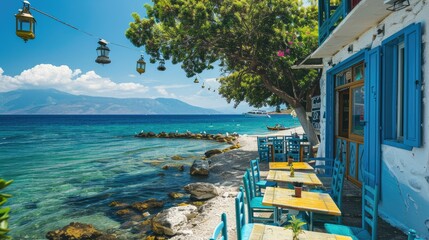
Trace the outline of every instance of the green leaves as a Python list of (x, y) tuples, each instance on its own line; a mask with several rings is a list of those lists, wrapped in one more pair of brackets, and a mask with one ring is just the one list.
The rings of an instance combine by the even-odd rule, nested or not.
[[(317, 46), (317, 8), (313, 6), (304, 6), (301, 0), (159, 0), (154, 0), (152, 5), (145, 5), (147, 17), (142, 18), (136, 13), (132, 13), (133, 19), (126, 32), (126, 37), (137, 47), (144, 46), (147, 53), (154, 59), (162, 59), (171, 60), (173, 64), (180, 63), (187, 76), (191, 77), (208, 69), (212, 69), (216, 63), (223, 72), (225, 77), (220, 78), (221, 86), (220, 94), (229, 102), (233, 101), (238, 105), (241, 101), (245, 101), (254, 106), (258, 107), (268, 105), (276, 106), (293, 98), (298, 102), (305, 105), (305, 96), (317, 79), (313, 78), (315, 71), (307, 70), (294, 71), (291, 67), (311, 53)], [(284, 57), (277, 57), (278, 50), (286, 53)]]
[[(10, 209), (9, 207), (3, 208), (1, 208), (1, 206), (5, 204), (7, 200), (7, 199), (11, 197), (11, 195), (9, 194), (0, 193), (0, 236), (0, 240), (5, 239), (10, 239), (10, 237), (6, 235), (9, 231), (8, 226), (8, 222)], [(10, 185), (13, 181), (5, 181), (4, 179), (0, 179), (0, 191)]]
[(293, 240), (298, 239), (298, 235), (303, 232), (302, 228), (306, 223), (295, 217), (297, 216), (293, 215), (292, 215), (291, 219), (288, 222), (291, 224), (286, 227), (286, 228), (291, 229), (293, 233)]

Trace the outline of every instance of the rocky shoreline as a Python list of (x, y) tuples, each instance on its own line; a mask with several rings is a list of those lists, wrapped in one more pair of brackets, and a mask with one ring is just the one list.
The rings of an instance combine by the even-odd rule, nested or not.
[[(184, 200), (177, 204), (161, 211), (157, 210), (163, 208), (165, 203), (156, 199), (149, 199), (143, 202), (127, 203), (115, 201), (108, 204), (122, 223), (120, 229), (114, 229), (102, 232), (90, 224), (78, 223), (71, 223), (61, 229), (48, 232), (46, 236), (50, 240), (85, 239), (107, 240), (120, 239), (139, 239), (158, 240), (171, 239), (175, 240), (196, 239), (208, 239), (211, 235), (214, 228), (220, 220), (221, 212), (227, 212), (229, 239), (236, 240), (234, 198), (238, 191), (238, 187), (241, 183), (241, 178), (244, 172), (249, 166), (249, 160), (257, 157), (256, 136), (251, 136), (198, 134), (186, 133), (182, 134), (176, 133), (140, 133), (135, 137), (148, 138), (154, 137), (163, 138), (181, 138), (210, 140), (232, 144), (233, 145), (222, 150), (214, 149), (206, 152), (203, 158), (195, 160), (190, 170), (190, 174), (202, 176), (207, 176), (209, 172), (217, 178), (208, 178), (202, 177), (200, 182), (188, 184), (183, 188), (186, 194), (176, 192), (166, 193), (172, 199), (179, 199)], [(301, 127), (291, 130), (276, 132), (276, 134), (283, 135), (302, 131)], [(154, 216), (149, 212), (157, 212)]]

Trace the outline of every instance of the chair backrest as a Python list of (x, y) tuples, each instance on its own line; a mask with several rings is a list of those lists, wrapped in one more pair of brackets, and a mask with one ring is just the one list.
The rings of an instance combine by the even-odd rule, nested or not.
[[(251, 200), (255, 197), (255, 193), (253, 191), (253, 187), (249, 177), (250, 177), (249, 170), (250, 169), (246, 169), (246, 171), (243, 176), (244, 191), (245, 193), (247, 203), (248, 213), (252, 212), (251, 211), (251, 207), (250, 204)], [(248, 222), (251, 223), (252, 221), (250, 214), (248, 216)]]
[(257, 142), (259, 158), (262, 161), (268, 161), (269, 159), (269, 153), (268, 144), (267, 146), (268, 141), (266, 137), (257, 137)]
[(228, 240), (227, 231), (227, 218), (225, 213), (222, 213), (221, 217), (221, 221), (216, 227), (210, 240)]
[[(334, 201), (337, 205), (340, 209), (341, 208), (342, 198), (342, 194), (344, 182), (345, 170), (345, 164), (338, 161), (339, 165), (336, 171), (336, 175), (333, 175), (332, 180), (333, 178), (332, 189), (332, 194), (331, 194)], [(334, 180), (335, 178), (335, 182)]]
[(366, 230), (371, 233), (371, 239), (376, 240), (377, 238), (378, 213), (378, 203), (379, 193), (378, 186), (372, 187), (368, 185), (364, 184), (362, 190), (362, 228)]
[(300, 152), (300, 145), (301, 139), (293, 137), (287, 140), (287, 148), (288, 152), (287, 155), (293, 157), (295, 161), (297, 161), (301, 158), (299, 158)]
[(236, 198), (235, 199), (236, 221), (237, 239), (242, 239), (241, 232), (242, 229), (245, 224), (245, 217), (246, 219), (245, 213), (245, 209), (244, 196), (243, 189), (240, 185), (240, 190)]
[(276, 161), (285, 161), (285, 144), (283, 139), (274, 139), (273, 141), (274, 159)]
[(250, 180), (252, 184), (250, 184), (252, 189), (251, 189), (255, 195), (256, 196), (261, 196), (261, 190), (256, 185), (256, 183), (260, 181), (260, 173), (259, 164), (257, 159), (253, 160), (251, 160), (250, 163), (251, 175), (249, 180)]
[(339, 158), (335, 158), (333, 165), (332, 171), (331, 186), (332, 189), (336, 188), (338, 178), (338, 174), (340, 167), (342, 164)]

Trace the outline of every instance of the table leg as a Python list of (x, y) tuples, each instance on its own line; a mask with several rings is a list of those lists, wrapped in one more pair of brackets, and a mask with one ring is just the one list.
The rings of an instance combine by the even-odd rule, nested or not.
[(313, 231), (313, 212), (309, 212), (310, 218), (309, 230), (312, 231)]
[(274, 214), (274, 223), (277, 225), (281, 225), (278, 223), (280, 223), (278, 214), (279, 210), (279, 208), (277, 207), (275, 207)]

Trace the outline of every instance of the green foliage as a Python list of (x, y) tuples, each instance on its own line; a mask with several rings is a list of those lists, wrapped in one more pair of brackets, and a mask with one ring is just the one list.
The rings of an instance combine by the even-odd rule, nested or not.
[[(6, 235), (9, 231), (8, 226), (9, 213), (10, 209), (9, 207), (3, 208), (1, 208), (1, 206), (5, 204), (7, 200), (12, 195), (1, 193), (0, 194), (0, 240), (5, 239), (10, 239), (10, 237)], [(4, 180), (0, 178), (0, 191), (2, 190), (12, 183), (12, 180), (7, 182)]]
[[(306, 5), (300, 0), (153, 0), (153, 5), (145, 5), (147, 15), (143, 18), (137, 13), (132, 14), (134, 20), (126, 31), (126, 36), (134, 45), (139, 47), (144, 46), (146, 51), (153, 58), (171, 60), (173, 64), (180, 63), (189, 78), (218, 64), (223, 73), (223, 77), (219, 78), (221, 85), (219, 92), (229, 102), (233, 102), (237, 105), (244, 100), (254, 107), (260, 107), (265, 105), (276, 106), (286, 102), (292, 106), (305, 105), (306, 94), (317, 84), (317, 72), (313, 70), (292, 70), (291, 66), (311, 53), (317, 46), (318, 27), (317, 16), (317, 8), (314, 4)], [(278, 56), (280, 50), (285, 56)]]
[(288, 222), (291, 224), (286, 227), (286, 228), (291, 229), (293, 233), (293, 240), (297, 240), (298, 239), (298, 235), (303, 232), (302, 228), (306, 223), (295, 217), (297, 216), (293, 215), (292, 215), (291, 219)]

